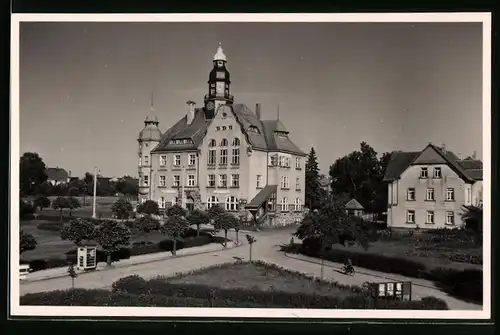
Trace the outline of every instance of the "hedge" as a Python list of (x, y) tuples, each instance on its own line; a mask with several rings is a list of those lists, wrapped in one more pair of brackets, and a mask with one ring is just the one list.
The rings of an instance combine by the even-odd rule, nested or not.
[[(371, 298), (359, 295), (341, 299), (331, 296), (321, 296), (312, 294), (271, 292), (241, 289), (237, 295), (203, 286), (204, 292), (189, 290), (188, 285), (184, 285), (186, 289), (181, 289), (174, 295), (168, 295), (148, 292), (144, 291), (138, 294), (121, 291), (91, 290), (80, 289), (26, 294), (20, 298), (20, 305), (69, 306), (125, 306), (148, 307), (216, 307), (249, 308), (312, 308), (335, 309), (404, 309), (447, 310), (448, 308), (445, 302), (439, 299), (431, 297), (426, 297), (419, 301), (390, 301), (380, 300), (376, 301)], [(197, 297), (189, 296), (193, 292)]]
[(303, 249), (300, 244), (291, 245), (282, 246), (282, 251), (290, 253), (300, 253), (312, 257), (322, 258), (326, 260), (338, 263), (345, 263), (349, 257), (352, 261), (352, 265), (381, 272), (399, 274), (405, 276), (417, 278), (421, 278), (433, 281), (444, 291), (461, 299), (477, 303), (482, 303), (483, 271), (480, 269), (470, 269), (460, 270), (442, 267), (428, 269), (426, 265), (417, 261), (410, 259), (385, 255), (381, 254), (357, 252), (346, 249), (332, 249), (322, 254)]
[[(114, 262), (134, 256), (163, 252), (173, 250), (173, 241), (169, 239), (166, 239), (158, 243), (141, 246), (135, 246), (131, 248), (123, 248), (113, 253), (112, 254), (112, 261)], [(32, 271), (38, 271), (53, 268), (66, 266), (70, 263), (75, 264), (77, 263), (77, 249), (75, 248), (65, 253), (66, 258), (35, 259), (28, 261), (23, 261), (21, 262), (29, 264)], [(213, 242), (211, 236), (201, 235), (197, 237), (189, 237), (177, 242), (177, 250), (205, 245)], [(103, 250), (97, 249), (97, 263), (106, 262), (107, 257)], [(146, 244), (149, 242), (141, 242)]]

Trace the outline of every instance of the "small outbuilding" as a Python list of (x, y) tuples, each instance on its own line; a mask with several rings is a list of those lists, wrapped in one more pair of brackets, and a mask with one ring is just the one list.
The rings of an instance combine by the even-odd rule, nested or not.
[(346, 203), (345, 207), (347, 214), (361, 217), (363, 215), (364, 207), (354, 198), (350, 200), (350, 201)]

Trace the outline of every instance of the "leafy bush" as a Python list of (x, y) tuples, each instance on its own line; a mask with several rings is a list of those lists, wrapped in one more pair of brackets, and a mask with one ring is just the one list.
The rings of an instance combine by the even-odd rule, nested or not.
[(35, 213), (36, 209), (34, 206), (27, 202), (25, 202), (21, 200), (20, 203), (19, 212), (20, 210), (20, 217), (21, 219), (25, 219), (32, 218), (34, 213)]
[(59, 221), (55, 221), (53, 222), (43, 222), (37, 225), (37, 229), (48, 231), (56, 232), (60, 232), (62, 229), (64, 225), (64, 222)]
[[(32, 271), (36, 271), (45, 270), (51, 268), (64, 267), (68, 265), (68, 261), (64, 259), (60, 258), (54, 258), (56, 259), (49, 258), (51, 259), (36, 259), (28, 261), (23, 261), (20, 263), (24, 263), (29, 264), (29, 265), (32, 270)], [(76, 257), (75, 255), (75, 260), (74, 264), (76, 264)]]

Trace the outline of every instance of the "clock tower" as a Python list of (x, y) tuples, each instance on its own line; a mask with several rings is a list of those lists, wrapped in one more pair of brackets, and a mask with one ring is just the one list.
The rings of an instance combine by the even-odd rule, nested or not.
[(205, 95), (205, 108), (213, 113), (220, 105), (227, 104), (232, 104), (234, 101), (234, 97), (230, 93), (230, 74), (226, 68), (226, 57), (223, 51), (221, 43), (220, 42), (217, 51), (213, 58), (213, 68), (209, 75), (208, 86), (209, 91), (207, 95)]

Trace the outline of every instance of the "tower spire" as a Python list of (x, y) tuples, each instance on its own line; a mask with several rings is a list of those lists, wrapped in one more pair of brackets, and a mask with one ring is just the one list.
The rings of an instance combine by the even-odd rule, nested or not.
[(223, 61), (225, 62), (227, 60), (222, 47), (222, 42), (219, 42), (218, 45), (217, 51), (215, 55), (214, 56), (213, 60), (216, 61)]

